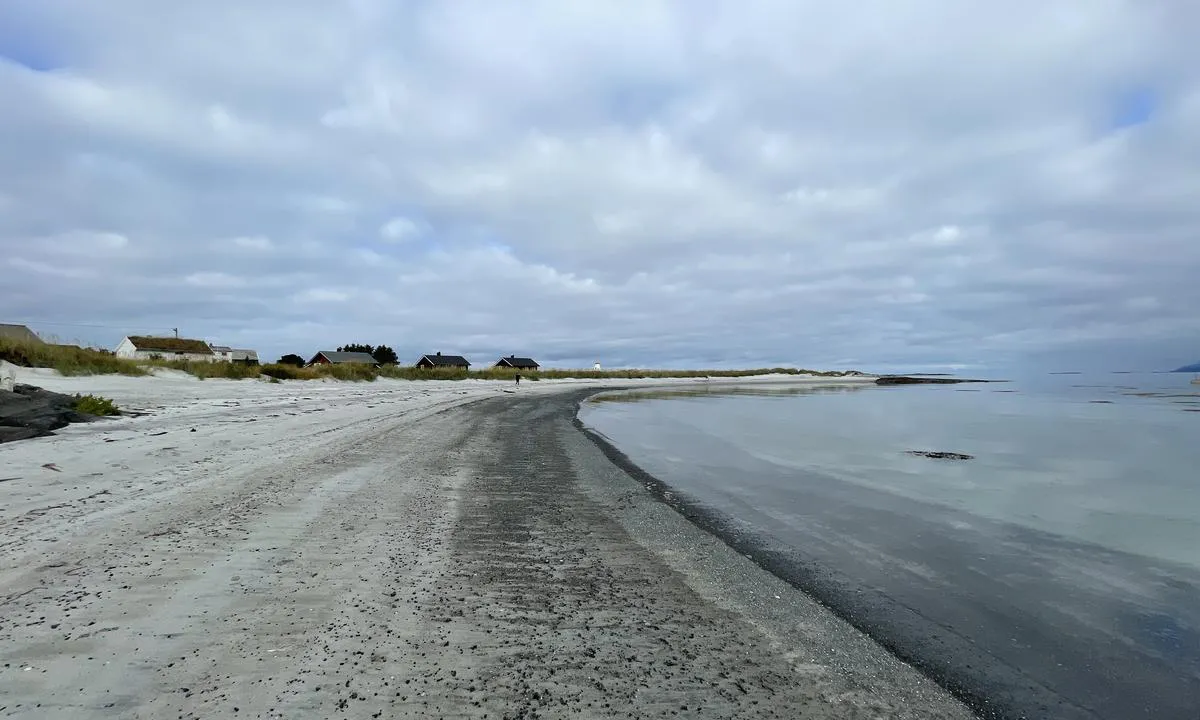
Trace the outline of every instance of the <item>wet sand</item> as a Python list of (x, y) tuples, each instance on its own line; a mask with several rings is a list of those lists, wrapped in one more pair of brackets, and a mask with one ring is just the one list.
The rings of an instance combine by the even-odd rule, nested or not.
[[(369, 412), (348, 402), (328, 411), (290, 414), (204, 409), (210, 421), (190, 433), (188, 413), (180, 409), (165, 436), (153, 435), (135, 420), (42, 440), (0, 454), (15, 480), (0, 484), (0, 523), (5, 549), (0, 574), (0, 716), (29, 718), (292, 717), (646, 717), (969, 718), (972, 714), (943, 690), (813, 601), (687, 521), (605, 456), (573, 423), (578, 391), (549, 388), (482, 399), (455, 390), (418, 397), (405, 388), (375, 399)], [(98, 447), (114, 455), (102, 476), (78, 473), (71, 461)], [(259, 423), (275, 423), (255, 438)]]

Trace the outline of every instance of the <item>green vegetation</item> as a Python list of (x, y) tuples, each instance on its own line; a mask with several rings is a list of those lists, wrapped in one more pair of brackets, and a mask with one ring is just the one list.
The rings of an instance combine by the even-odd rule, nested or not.
[(120, 374), (134, 376), (144, 375), (145, 371), (137, 362), (116, 357), (109, 352), (89, 349), (68, 345), (33, 343), (0, 338), (0, 358), (18, 366), (55, 369), (64, 376), (74, 376), (108, 374)]
[(422, 369), (410, 366), (386, 365), (377, 368), (380, 376), (394, 379), (409, 380), (460, 380), (477, 377), (478, 374), (464, 369), (451, 367), (443, 367)]
[(352, 381), (372, 381), (379, 377), (381, 370), (366, 364), (316, 365), (309, 367), (298, 367), (292, 364), (276, 363), (263, 366), (258, 369), (260, 373), (276, 380), (317, 380), (325, 378)]
[(200, 379), (220, 378), (225, 379), (258, 379), (262, 373), (262, 368), (257, 365), (241, 363), (183, 360), (153, 360), (146, 364), (153, 367), (160, 367), (178, 370), (192, 375)]
[(116, 404), (110, 399), (89, 394), (84, 396), (77, 395), (72, 407), (75, 411), (89, 415), (98, 416), (111, 416), (120, 414), (120, 411)]
[(262, 366), (261, 373), (276, 381), (283, 380), (310, 379), (303, 377), (305, 369), (299, 366), (289, 363), (275, 363)]

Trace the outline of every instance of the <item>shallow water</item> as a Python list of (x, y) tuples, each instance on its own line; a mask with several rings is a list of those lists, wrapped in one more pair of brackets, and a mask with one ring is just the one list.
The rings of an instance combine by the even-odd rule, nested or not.
[[(1200, 390), (1185, 374), (1042, 375), (1000, 384), (724, 390), (701, 386), (678, 392), (621, 395), (585, 406), (580, 419), (689, 501), (722, 520), (726, 533), (754, 538), (771, 568), (810, 590), (891, 647), (980, 706), (1006, 717), (1197, 718), (1200, 705), (1200, 411)], [(972, 454), (972, 460), (938, 460), (907, 454), (911, 449)]]

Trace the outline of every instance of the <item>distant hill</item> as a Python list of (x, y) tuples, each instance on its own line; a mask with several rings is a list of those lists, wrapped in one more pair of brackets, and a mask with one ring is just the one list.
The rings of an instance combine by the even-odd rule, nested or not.
[(1185, 366), (1181, 367), (1172, 372), (1191, 372), (1200, 373), (1200, 362)]

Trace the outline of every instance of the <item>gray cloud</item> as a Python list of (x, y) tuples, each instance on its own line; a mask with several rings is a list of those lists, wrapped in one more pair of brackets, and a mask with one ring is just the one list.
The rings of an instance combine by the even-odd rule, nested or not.
[[(181, 6), (133, 0), (84, 7), (66, 0), (18, 0), (0, 13), (24, 41), (0, 33), (0, 273), (0, 308), (44, 331), (112, 346), (122, 333), (172, 328), (277, 355), (358, 340), (393, 344), (407, 357), (438, 349), (486, 358), (504, 352), (530, 353), (556, 364), (893, 366), (1139, 363), (1155, 369), (1200, 358), (1199, 244), (1200, 62), (1190, 38), (1200, 14), (1187, 3), (1084, 2), (968, 5), (940, 0), (872, 1), (850, 9), (823, 2), (525, 2), (509, 5), (456, 2), (213, 2)], [(1133, 115), (1132, 96), (1151, 98)]]

